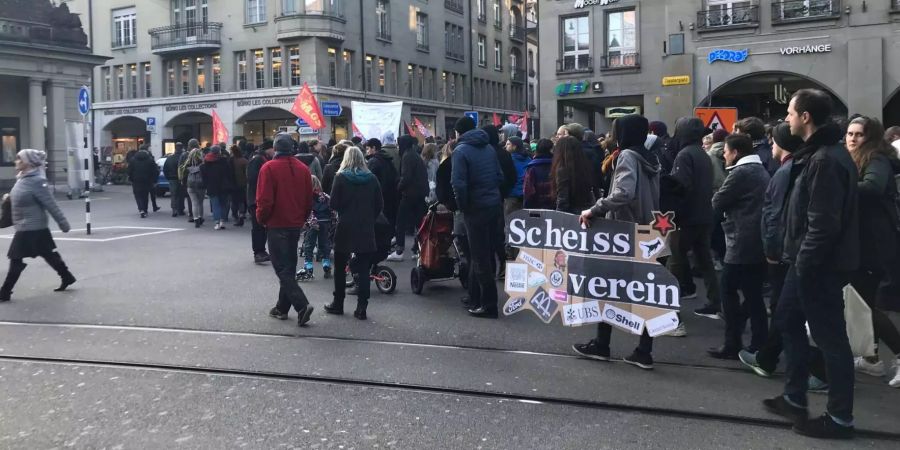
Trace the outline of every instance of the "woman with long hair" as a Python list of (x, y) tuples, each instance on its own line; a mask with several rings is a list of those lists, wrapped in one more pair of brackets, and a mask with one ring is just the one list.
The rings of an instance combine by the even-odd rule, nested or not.
[(556, 210), (574, 214), (579, 214), (593, 205), (595, 200), (592, 194), (592, 179), (590, 171), (590, 162), (582, 149), (580, 141), (572, 136), (564, 136), (557, 141), (553, 149), (553, 159), (551, 168), (552, 186), (552, 193), (556, 200)]
[[(859, 171), (858, 191), (859, 199), (860, 250), (862, 255), (860, 267), (851, 277), (851, 284), (872, 310), (873, 326), (876, 344), (882, 339), (894, 354), (900, 354), (900, 333), (876, 302), (879, 283), (883, 280), (888, 267), (897, 260), (898, 240), (898, 218), (894, 201), (897, 191), (894, 174), (900, 166), (895, 151), (883, 140), (884, 130), (882, 125), (876, 118), (858, 117), (850, 121), (845, 138), (846, 146)], [(855, 365), (858, 371), (877, 376), (884, 376), (886, 364), (875, 357), (856, 358)], [(890, 382), (891, 387), (900, 387), (900, 370)]]

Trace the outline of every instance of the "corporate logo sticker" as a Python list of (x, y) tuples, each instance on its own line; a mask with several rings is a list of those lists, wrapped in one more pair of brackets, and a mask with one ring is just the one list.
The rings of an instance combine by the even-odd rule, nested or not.
[(538, 271), (543, 272), (544, 270), (544, 263), (527, 252), (525, 251), (519, 251), (519, 258), (523, 261), (531, 266)]
[(603, 314), (603, 321), (608, 323), (611, 325), (624, 329), (634, 334), (640, 335), (644, 332), (645, 320), (636, 315), (607, 303), (604, 307)]
[(564, 325), (569, 326), (597, 323), (602, 321), (600, 306), (598, 301), (588, 302), (564, 306), (563, 311), (563, 319)]
[(527, 285), (528, 273), (527, 265), (524, 264), (508, 263), (506, 269), (507, 270), (506, 277), (506, 290), (509, 292), (518, 292), (523, 293), (528, 291)]
[(655, 337), (667, 333), (677, 328), (679, 321), (677, 313), (673, 311), (646, 321), (646, 327), (649, 337)]
[(524, 297), (517, 297), (508, 299), (505, 305), (503, 310), (505, 315), (511, 315), (519, 311), (525, 306), (526, 300)]
[(556, 288), (560, 287), (563, 283), (565, 279), (561, 271), (556, 270), (551, 273), (549, 280), (552, 286)]

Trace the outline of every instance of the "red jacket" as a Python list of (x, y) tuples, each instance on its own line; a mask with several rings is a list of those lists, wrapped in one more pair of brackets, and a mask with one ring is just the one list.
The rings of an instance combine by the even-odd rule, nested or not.
[(311, 211), (313, 203), (313, 193), (310, 170), (305, 165), (292, 156), (276, 156), (273, 160), (266, 162), (261, 168), (257, 184), (256, 201), (256, 212), (258, 222), (265, 227), (276, 228), (298, 228), (303, 227)]

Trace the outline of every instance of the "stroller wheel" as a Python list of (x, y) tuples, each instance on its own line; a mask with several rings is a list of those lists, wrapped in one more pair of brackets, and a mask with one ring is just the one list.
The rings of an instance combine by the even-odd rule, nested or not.
[(411, 288), (414, 293), (418, 295), (422, 293), (426, 279), (426, 277), (422, 270), (418, 267), (414, 267), (411, 271), (410, 280), (411, 284)]
[(375, 267), (375, 283), (378, 290), (384, 294), (391, 294), (396, 290), (397, 282), (397, 277), (394, 271), (390, 267), (379, 265)]

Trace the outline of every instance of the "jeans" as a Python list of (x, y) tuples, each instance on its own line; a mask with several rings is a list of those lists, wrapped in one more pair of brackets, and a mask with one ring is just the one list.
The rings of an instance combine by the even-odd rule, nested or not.
[(496, 228), (502, 218), (502, 210), (500, 205), (478, 209), (464, 212), (464, 222), (466, 227), (470, 254), (470, 271), (468, 280), (469, 304), (474, 308), (482, 307), (486, 310), (493, 312), (497, 311), (498, 296), (492, 266), (492, 259), (498, 247), (502, 248), (503, 242), (497, 242), (498, 234)]
[(251, 222), (251, 244), (254, 255), (266, 254), (266, 241), (267, 235), (266, 228), (261, 225), (257, 220), (256, 213), (256, 204), (249, 206), (249, 214)]
[(246, 196), (246, 187), (241, 187), (233, 191), (231, 198), (231, 210), (232, 216), (235, 220), (246, 217), (248, 208), (247, 209)]
[(714, 267), (712, 261), (710, 245), (712, 229), (712, 225), (693, 225), (680, 228), (672, 242), (671, 256), (668, 261), (668, 270), (678, 279), (682, 295), (696, 291), (687, 252), (692, 250), (697, 263), (702, 274), (707, 291), (707, 298), (710, 305), (718, 307), (720, 301), (718, 284)]
[(305, 235), (303, 246), (304, 256), (306, 262), (312, 262), (314, 250), (318, 243), (318, 254), (327, 259), (329, 257), (331, 250), (330, 232), (331, 226), (331, 222), (318, 222), (319, 229), (310, 228)]
[(196, 219), (202, 218), (204, 214), (204, 203), (205, 189), (201, 188), (195, 189), (190, 187), (188, 190), (190, 196), (192, 209), (193, 209), (194, 217)]
[[(405, 245), (406, 231), (412, 226), (417, 230), (421, 222), (427, 208), (423, 199), (415, 199), (408, 197), (403, 197), (400, 201), (397, 214), (396, 227), (396, 244), (397, 252), (402, 254), (405, 249)], [(417, 248), (417, 242), (414, 238), (413, 248)]]
[[(722, 296), (721, 303), (725, 317), (725, 347), (731, 350), (738, 351), (743, 347), (742, 336), (748, 318), (751, 326), (751, 341), (750, 348), (754, 351), (762, 348), (768, 337), (767, 313), (762, 293), (762, 287), (765, 276), (765, 265), (761, 263), (757, 264), (734, 264), (726, 263), (722, 273)], [(742, 304), (738, 292), (743, 294), (744, 300)]]
[(223, 195), (209, 195), (210, 209), (212, 210), (213, 220), (217, 222), (227, 219), (227, 215), (228, 211), (227, 206), (227, 194)]
[(351, 264), (351, 253), (335, 252), (335, 258), (333, 271), (334, 277), (334, 287), (333, 298), (336, 306), (343, 307), (345, 297), (346, 281), (346, 269), (349, 263), (351, 273), (356, 280), (357, 296), (357, 309), (365, 310), (370, 296), (370, 280), (372, 253), (362, 253), (356, 254)]
[(772, 296), (770, 300), (770, 308), (771, 314), (769, 324), (768, 337), (764, 345), (759, 350), (757, 354), (757, 363), (766, 371), (773, 372), (777, 366), (781, 354), (783, 349), (781, 333), (777, 325), (777, 317), (778, 305), (785, 279), (789, 266), (783, 263), (768, 264), (768, 278), (771, 289)]
[(829, 381), (827, 412), (832, 416), (844, 422), (853, 422), (854, 361), (847, 334), (844, 316), (843, 287), (848, 282), (849, 274), (826, 271), (823, 267), (810, 268), (802, 277), (797, 273), (796, 268), (790, 267), (778, 305), (777, 322), (782, 333), (786, 363), (786, 380), (784, 394), (794, 402), (801, 405), (807, 405), (807, 396), (810, 356), (810, 348), (805, 325), (808, 321), (812, 337), (823, 356)]
[(181, 196), (186, 200), (187, 206), (187, 210), (188, 216), (192, 218), (194, 217), (193, 212), (193, 203), (191, 197), (188, 192), (188, 188), (187, 188), (186, 184), (180, 184), (180, 190)]
[(139, 212), (144, 212), (144, 213), (148, 211), (148, 197), (152, 188), (147, 188), (149, 187), (134, 184), (132, 187), (134, 196)]
[(277, 302), (275, 308), (282, 313), (287, 313), (292, 305), (297, 312), (304, 311), (309, 302), (303, 291), (299, 286), (295, 278), (298, 260), (297, 250), (302, 228), (270, 228), (267, 234), (272, 266), (278, 278), (280, 287)]
[(876, 345), (882, 340), (894, 354), (900, 354), (900, 333), (890, 319), (881, 308), (877, 304), (876, 299), (879, 285), (884, 278), (884, 273), (881, 271), (873, 271), (864, 269), (860, 269), (851, 275), (850, 282), (853, 287), (871, 309), (872, 315), (874, 337)]
[[(598, 323), (596, 343), (601, 348), (609, 349), (611, 338), (612, 326), (606, 323)], [(653, 339), (645, 329), (639, 339), (639, 343), (636, 349), (637, 352), (648, 355), (652, 353)]]
[(185, 203), (183, 187), (177, 179), (169, 179), (170, 201), (170, 206), (173, 213), (183, 214), (185, 209)]

